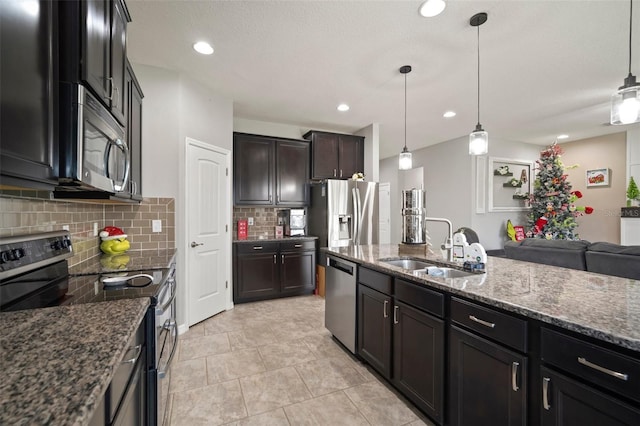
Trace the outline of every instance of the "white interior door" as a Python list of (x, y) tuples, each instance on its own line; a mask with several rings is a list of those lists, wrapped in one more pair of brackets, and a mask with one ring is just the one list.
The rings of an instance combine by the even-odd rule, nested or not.
[(226, 150), (187, 138), (186, 200), (187, 236), (186, 258), (187, 298), (188, 302), (187, 321), (190, 326), (225, 310), (230, 278), (230, 241), (228, 225), (230, 221), (230, 183), (229, 179), (230, 153)]
[(390, 183), (380, 183), (378, 187), (379, 195), (379, 244), (389, 244), (391, 240), (390, 227)]

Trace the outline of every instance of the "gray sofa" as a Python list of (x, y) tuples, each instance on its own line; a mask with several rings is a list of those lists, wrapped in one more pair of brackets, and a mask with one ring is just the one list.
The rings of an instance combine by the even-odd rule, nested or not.
[(526, 239), (520, 242), (506, 241), (504, 248), (507, 258), (575, 269), (640, 280), (640, 246), (624, 246), (603, 242), (590, 243), (585, 241), (546, 240), (538, 239)]

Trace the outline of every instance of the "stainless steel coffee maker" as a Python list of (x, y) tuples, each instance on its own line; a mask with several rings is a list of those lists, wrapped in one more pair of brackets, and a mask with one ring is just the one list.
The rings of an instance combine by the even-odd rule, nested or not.
[(426, 196), (424, 190), (414, 188), (402, 191), (402, 243), (407, 244), (427, 244), (425, 226), (426, 210), (425, 206), (426, 202)]
[(282, 218), (282, 223), (284, 226), (284, 236), (302, 236), (306, 235), (306, 209), (286, 209), (279, 211), (278, 216)]

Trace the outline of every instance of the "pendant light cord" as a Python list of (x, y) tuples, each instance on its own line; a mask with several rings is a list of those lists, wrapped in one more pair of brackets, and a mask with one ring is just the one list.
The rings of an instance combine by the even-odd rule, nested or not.
[(480, 25), (478, 25), (477, 28), (477, 70), (478, 68), (477, 77), (477, 92), (478, 90), (477, 103), (478, 121), (477, 123), (479, 127), (480, 125), (480, 40), (479, 36), (480, 32)]
[(406, 91), (407, 83), (407, 75), (405, 72), (404, 77), (404, 150), (405, 152), (407, 148), (406, 145), (406, 137), (407, 117), (407, 89)]
[(631, 75), (632, 54), (632, 26), (633, 6), (633, 0), (630, 0), (630, 18), (629, 39), (629, 75)]

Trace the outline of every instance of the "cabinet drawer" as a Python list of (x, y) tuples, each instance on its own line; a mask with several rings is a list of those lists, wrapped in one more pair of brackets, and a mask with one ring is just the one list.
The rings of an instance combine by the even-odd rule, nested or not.
[(288, 241), (280, 242), (280, 251), (298, 251), (311, 250), (315, 250), (315, 240), (307, 241), (309, 240), (294, 240)]
[(123, 395), (126, 389), (133, 372), (134, 368), (144, 349), (144, 321), (138, 329), (127, 345), (125, 352), (120, 362), (117, 366), (110, 386), (108, 390), (109, 396), (109, 421), (113, 420)]
[(363, 284), (371, 288), (381, 292), (388, 295), (393, 295), (393, 279), (389, 276), (385, 274), (374, 271), (366, 268), (360, 267), (358, 271), (358, 279), (359, 283)]
[(541, 356), (544, 362), (554, 365), (560, 369), (573, 374), (583, 379), (640, 402), (640, 361), (584, 341), (547, 329), (543, 328), (541, 334), (542, 343)]
[(395, 298), (398, 300), (435, 315), (442, 317), (444, 316), (444, 295), (421, 286), (401, 279), (395, 279)]
[(257, 242), (249, 243), (236, 243), (237, 249), (237, 254), (251, 254), (255, 253), (276, 252), (278, 251), (278, 242)]
[(451, 317), (453, 321), (492, 339), (518, 350), (525, 353), (527, 349), (527, 322), (511, 316), (476, 304), (452, 297), (451, 302)]

